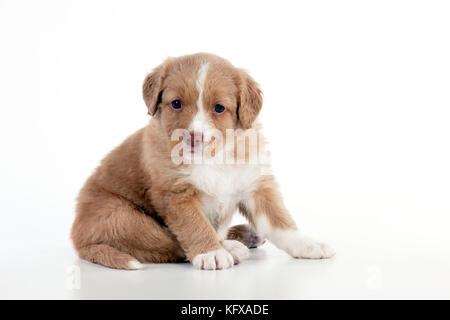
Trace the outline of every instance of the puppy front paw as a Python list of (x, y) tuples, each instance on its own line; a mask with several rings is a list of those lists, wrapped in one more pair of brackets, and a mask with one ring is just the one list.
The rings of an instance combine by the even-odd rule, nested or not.
[(243, 244), (239, 241), (235, 240), (224, 240), (222, 243), (223, 247), (233, 256), (235, 264), (236, 263), (238, 263), (249, 257), (250, 253), (248, 247)]
[(329, 246), (324, 243), (315, 240), (309, 237), (305, 236), (301, 236), (301, 237), (294, 247), (293, 246), (289, 252), (292, 256), (296, 258), (319, 259), (331, 258), (331, 257), (335, 256), (335, 251)]
[(217, 250), (211, 251), (203, 254), (199, 254), (194, 257), (192, 261), (193, 266), (198, 269), (212, 270), (221, 269), (225, 269), (233, 267), (234, 261), (233, 256), (225, 249), (222, 248)]

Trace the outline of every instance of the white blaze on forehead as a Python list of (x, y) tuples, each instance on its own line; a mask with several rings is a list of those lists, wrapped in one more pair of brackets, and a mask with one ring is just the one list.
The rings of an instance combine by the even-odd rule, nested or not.
[(197, 103), (198, 111), (193, 120), (191, 124), (189, 129), (194, 131), (203, 132), (211, 127), (207, 119), (205, 110), (203, 104), (203, 100), (202, 100), (205, 81), (208, 71), (209, 67), (209, 63), (203, 63), (200, 67), (198, 71), (197, 76), (196, 86), (199, 93)]
[(198, 71), (198, 76), (196, 84), (199, 91), (199, 101), (201, 101), (201, 99), (200, 98), (203, 90), (204, 84), (208, 71), (209, 67), (209, 63), (203, 63), (200, 67)]

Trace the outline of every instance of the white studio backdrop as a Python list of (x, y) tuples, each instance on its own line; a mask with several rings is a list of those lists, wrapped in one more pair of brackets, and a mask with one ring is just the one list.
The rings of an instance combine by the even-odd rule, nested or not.
[[(0, 175), (1, 218), (0, 233), (3, 248), (70, 245), (69, 232), (74, 215), (75, 198), (84, 181), (108, 152), (125, 138), (147, 123), (146, 109), (141, 97), (141, 85), (146, 73), (167, 57), (204, 51), (217, 54), (246, 69), (261, 85), (265, 98), (261, 119), (271, 146), (274, 168), (287, 204), (299, 225), (307, 231), (332, 243), (364, 242), (368, 238), (391, 242), (393, 252), (401, 252), (412, 245), (427, 245), (432, 241), (449, 242), (450, 150), (450, 3), (444, 1), (89, 1), (0, 1), (0, 132), (1, 142)], [(449, 254), (448, 248), (439, 247), (440, 254)]]

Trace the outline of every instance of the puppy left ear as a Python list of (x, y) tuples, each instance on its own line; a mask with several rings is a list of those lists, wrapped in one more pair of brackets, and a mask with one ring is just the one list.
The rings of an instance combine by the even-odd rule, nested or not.
[(148, 114), (152, 116), (156, 113), (157, 107), (160, 101), (160, 95), (162, 84), (162, 65), (153, 70), (150, 74), (148, 74), (144, 81), (143, 86), (143, 98), (147, 106), (148, 110)]
[(238, 108), (237, 112), (238, 116), (242, 129), (247, 129), (251, 128), (253, 123), (256, 119), (262, 107), (263, 100), (262, 96), (262, 92), (257, 83), (243, 70), (238, 70), (239, 74), (239, 97)]

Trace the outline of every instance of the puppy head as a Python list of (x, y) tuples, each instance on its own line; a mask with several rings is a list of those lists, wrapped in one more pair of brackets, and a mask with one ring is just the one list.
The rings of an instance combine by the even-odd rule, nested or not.
[(210, 143), (208, 131), (219, 130), (225, 137), (227, 129), (247, 129), (251, 128), (259, 113), (262, 106), (262, 94), (256, 82), (244, 71), (233, 66), (227, 61), (214, 55), (202, 53), (175, 58), (170, 58), (152, 71), (146, 78), (143, 85), (143, 96), (148, 109), (148, 113), (158, 119), (169, 137), (178, 129), (183, 129), (190, 134), (192, 146), (201, 139), (202, 143)]

